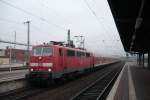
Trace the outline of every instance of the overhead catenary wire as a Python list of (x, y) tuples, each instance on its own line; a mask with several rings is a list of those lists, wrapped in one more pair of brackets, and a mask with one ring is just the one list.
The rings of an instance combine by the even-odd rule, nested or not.
[[(104, 33), (108, 33), (103, 23), (102, 21), (101, 23), (101, 21), (96, 13), (91, 7), (87, 1), (88, 0), (84, 0), (84, 2), (88, 8), (89, 10), (94, 16), (98, 22), (103, 28), (103, 30), (106, 32)], [(109, 38), (107, 37), (111, 38), (108, 34), (107, 36), (105, 35), (106, 38)]]
[[(101, 26), (102, 26), (105, 32), (108, 33), (106, 37), (107, 39), (109, 37), (109, 39), (105, 41), (108, 41), (108, 40), (110, 41), (109, 39), (111, 39), (111, 42), (113, 42), (111, 35), (109, 35), (109, 31), (108, 32), (103, 22), (104, 21), (104, 18), (100, 16), (100, 18), (99, 17), (96, 13), (92, 8), (90, 5), (87, 0), (84, 0), (85, 3), (89, 9), (95, 17)], [(118, 40), (114, 40), (115, 43), (113, 44), (115, 46), (116, 43), (115, 41), (117, 41), (118, 44)], [(92, 2), (97, 3), (95, 1)], [(100, 18), (102, 18), (100, 19)], [(113, 46), (112, 46), (113, 47)]]
[[(24, 23), (16, 21), (11, 19), (12, 20), (4, 18), (0, 18), (0, 21), (6, 22), (7, 23), (16, 24), (20, 26), (22, 25), (20, 24), (24, 25), (22, 24)], [(44, 30), (40, 30), (42, 29), (37, 26), (38, 25), (32, 24), (32, 29), (34, 29), (36, 31), (46, 32)], [(72, 33), (72, 32), (71, 31), (71, 33)]]
[(16, 21), (7, 19), (1, 18), (0, 17), (0, 21), (1, 21), (14, 24), (22, 24)]
[[(7, 23), (16, 24), (20, 26), (22, 24), (24, 23), (22, 23), (11, 19), (10, 21), (10, 19), (0, 18), (0, 21), (7, 22)], [(37, 31), (38, 30), (42, 31), (41, 30), (41, 29), (36, 26), (37, 25), (32, 24), (32, 28)], [(48, 23), (45, 19), (40, 17), (41, 20), (46, 22), (47, 23)], [(35, 17), (34, 14), (33, 16)], [(19, 9), (19, 8), (18, 7), (18, 9)], [(28, 12), (28, 14), (29, 14), (29, 13)], [(32, 13), (31, 12), (31, 14), (32, 14)], [(37, 15), (37, 17), (38, 17), (38, 16)], [(62, 27), (62, 29), (63, 29), (63, 28)], [(71, 33), (72, 33), (72, 32), (71, 31)]]
[[(20, 11), (24, 13), (34, 17), (37, 18), (37, 19), (42, 21), (46, 23), (54, 26), (60, 29), (67, 31), (68, 29), (61, 26), (53, 23), (49, 21), (43, 17), (37, 15), (23, 9), (19, 7), (17, 7), (17, 6), (3, 0), (0, 0), (0, 2), (5, 4)], [(72, 32), (71, 31), (71, 33), (72, 33)]]
[(0, 2), (5, 4), (20, 11), (25, 13), (38, 19), (46, 23), (54, 26), (58, 28), (66, 31), (67, 29), (59, 25), (55, 24), (52, 22), (51, 22), (43, 17), (37, 15), (25, 10), (10, 3), (3, 0), (0, 0)]
[[(108, 33), (105, 27), (105, 26), (102, 21), (101, 21), (96, 13), (91, 7), (87, 1), (88, 0), (84, 0), (84, 2), (87, 6), (90, 11), (95, 17), (98, 22), (103, 28), (106, 33)], [(111, 38), (108, 34), (108, 37), (107, 36), (105, 37), (109, 38), (107, 37)]]
[[(59, 13), (55, 12), (53, 12), (55, 15), (60, 17), (64, 20), (65, 24), (66, 22), (71, 23), (71, 21), (69, 20), (67, 20), (69, 19), (63, 16)], [(48, 4), (43, 3), (40, 4), (47, 9), (54, 10), (47, 5)], [(71, 31), (70, 33), (75, 34), (73, 33), (78, 33), (76, 32), (75, 32), (71, 29)], [(50, 15), (50, 13), (48, 11), (47, 13)], [(65, 30), (67, 30), (70, 29), (69, 27), (68, 29)], [(42, 1), (44, 0), (40, 0)], [(46, 1), (45, 0), (45, 2), (46, 2)], [(48, 3), (48, 2), (47, 1), (47, 3)]]
[[(62, 21), (65, 21), (65, 23), (68, 22), (67, 18), (66, 18), (59, 13), (58, 12), (54, 12), (54, 9), (50, 8), (47, 4), (44, 3), (43, 0), (41, 0), (42, 2), (43, 3), (40, 3), (42, 7), (46, 8), (47, 9), (51, 10), (51, 14), (52, 13), (56, 16), (62, 17), (60, 18), (64, 20)], [(47, 12), (47, 14), (51, 15), (50, 12)]]
[[(98, 18), (100, 18), (101, 22), (102, 22), (106, 21), (105, 19), (106, 18), (102, 16), (100, 12)], [(105, 23), (105, 27), (107, 24), (107, 27), (111, 28), (112, 25), (108, 24), (109, 23)], [(95, 0), (92, 0), (94, 4), (94, 5), (98, 5), (98, 2), (97, 4)], [(103, 11), (107, 8), (101, 8), (103, 13), (104, 12), (106, 11)], [(107, 21), (107, 22), (109, 21), (110, 22), (107, 18)], [(109, 5), (108, 7), (110, 11)], [(96, 8), (98, 8), (100, 10), (97, 6)], [(110, 12), (111, 16), (113, 15), (111, 14)], [(112, 21), (114, 22), (113, 19)], [(107, 4), (108, 5), (108, 2)]]
[[(17, 21), (10, 19), (12, 20), (1, 18), (0, 17), (0, 21), (7, 22), (7, 23), (16, 24), (20, 26), (21, 25), (23, 25), (23, 23)], [(32, 24), (32, 28), (37, 31), (37, 30), (42, 31), (41, 29), (36, 26), (37, 25)]]

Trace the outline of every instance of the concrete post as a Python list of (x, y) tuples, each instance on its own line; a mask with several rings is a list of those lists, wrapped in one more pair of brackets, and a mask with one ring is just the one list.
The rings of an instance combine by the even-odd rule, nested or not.
[(137, 66), (139, 63), (139, 56), (137, 52)]
[(141, 59), (142, 56), (140, 52), (139, 55), (139, 65), (141, 65), (142, 57)]
[(142, 61), (143, 59), (142, 64), (143, 68), (144, 67), (144, 63), (145, 61), (144, 57), (145, 59), (144, 54), (143, 52), (142, 57)]
[(150, 50), (148, 53), (148, 67), (150, 70)]
[(27, 22), (23, 22), (27, 24), (27, 67), (29, 65), (30, 57), (30, 21), (25, 21)]

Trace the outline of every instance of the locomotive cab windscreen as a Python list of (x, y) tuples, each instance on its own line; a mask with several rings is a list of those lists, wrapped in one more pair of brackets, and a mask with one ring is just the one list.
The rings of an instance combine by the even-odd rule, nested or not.
[(53, 48), (51, 47), (36, 47), (38, 48), (33, 48), (32, 52), (32, 56), (52, 56), (53, 54)]
[(30, 71), (49, 71), (49, 73), (52, 69), (54, 61), (54, 48), (52, 47), (46, 47), (41, 46), (37, 47), (33, 47), (32, 52), (30, 59)]

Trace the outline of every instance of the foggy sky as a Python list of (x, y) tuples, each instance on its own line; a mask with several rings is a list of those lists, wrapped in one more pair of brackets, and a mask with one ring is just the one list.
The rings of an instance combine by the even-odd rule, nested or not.
[[(76, 40), (74, 36), (79, 35), (83, 35), (85, 38), (85, 46), (88, 50), (92, 51), (101, 55), (124, 55), (124, 52), (122, 44), (111, 13), (110, 9), (108, 5), (107, 0), (0, 0), (0, 39), (4, 40), (13, 41), (14, 41), (14, 31), (16, 31), (17, 35), (17, 42), (26, 43), (27, 43), (27, 25), (23, 23), (28, 20), (31, 21), (31, 25), (30, 36), (31, 44), (40, 44), (44, 42), (55, 41), (67, 41), (67, 29), (71, 29), (71, 39)], [(9, 45), (11, 44), (6, 44), (0, 43), (1, 48), (3, 48), (7, 45), (11, 46)], [(27, 48), (20, 46), (16, 46), (16, 48)]]

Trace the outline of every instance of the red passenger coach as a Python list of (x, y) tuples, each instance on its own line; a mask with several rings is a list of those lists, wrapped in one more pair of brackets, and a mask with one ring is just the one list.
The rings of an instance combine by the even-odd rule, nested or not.
[(88, 52), (85, 50), (83, 50), (75, 48), (68, 47), (57, 45), (48, 44), (44, 44), (42, 45), (38, 45), (33, 47), (32, 49), (32, 53), (30, 57), (30, 65), (29, 67), (30, 71), (28, 75), (27, 75), (29, 80), (50, 80), (59, 78), (64, 77), (73, 73), (78, 72), (82, 72), (93, 67), (94, 67), (94, 57), (92, 53)]

